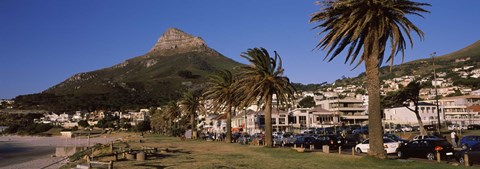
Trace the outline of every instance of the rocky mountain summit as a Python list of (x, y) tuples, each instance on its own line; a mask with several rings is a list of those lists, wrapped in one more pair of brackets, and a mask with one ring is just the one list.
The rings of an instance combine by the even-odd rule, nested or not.
[(156, 44), (154, 46), (148, 53), (159, 53), (165, 52), (170, 50), (181, 51), (186, 50), (184, 51), (199, 49), (205, 49), (204, 47), (206, 46), (205, 42), (202, 38), (193, 36), (186, 33), (178, 29), (174, 28), (169, 28), (158, 40)]

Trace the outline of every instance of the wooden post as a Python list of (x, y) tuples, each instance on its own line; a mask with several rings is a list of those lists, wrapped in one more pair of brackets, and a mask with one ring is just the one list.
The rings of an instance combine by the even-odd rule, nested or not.
[(113, 161), (109, 161), (108, 169), (113, 169)]
[(467, 153), (465, 153), (464, 156), (464, 161), (465, 165), (464, 163), (465, 166), (470, 166), (469, 159), (469, 157)]
[(355, 156), (355, 149), (356, 148), (352, 147), (352, 156)]
[(339, 146), (338, 150), (340, 151), (338, 151), (340, 155), (342, 151), (341, 146)]
[(440, 164), (441, 160), (441, 156), (439, 151), (438, 150), (436, 155), (437, 157), (437, 162), (439, 162)]

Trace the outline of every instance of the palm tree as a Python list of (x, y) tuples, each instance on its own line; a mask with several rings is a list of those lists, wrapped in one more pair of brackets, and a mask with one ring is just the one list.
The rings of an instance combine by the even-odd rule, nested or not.
[(234, 85), (234, 77), (231, 72), (227, 70), (223, 70), (211, 76), (208, 83), (209, 88), (205, 91), (204, 95), (206, 99), (213, 99), (214, 110), (225, 110), (227, 114), (227, 122), (226, 131), (227, 129), (226, 138), (226, 142), (230, 143), (232, 139), (231, 127), (232, 109), (238, 103), (235, 99), (234, 95), (234, 91), (236, 87)]
[(181, 113), (180, 109), (176, 102), (172, 101), (168, 103), (166, 108), (164, 112), (166, 117), (167, 117), (168, 121), (168, 127), (170, 134), (170, 135), (174, 135), (173, 130), (177, 126), (176, 123), (177, 125), (176, 119), (177, 121), (179, 116), (180, 118)]
[[(383, 63), (386, 45), (388, 41), (390, 48), (390, 54), (387, 59), (393, 66), (394, 57), (398, 52), (402, 52), (402, 61), (403, 59), (403, 53), (406, 48), (406, 38), (413, 47), (413, 42), (410, 33), (412, 31), (416, 33), (423, 40), (424, 33), (405, 16), (411, 14), (423, 17), (420, 13), (429, 12), (421, 7), (426, 6), (431, 4), (414, 2), (409, 0), (326, 0), (318, 3), (322, 6), (320, 12), (314, 13), (309, 22), (320, 22), (314, 29), (321, 29), (320, 34), (326, 33), (317, 45), (315, 49), (328, 50), (325, 60), (330, 55), (329, 62), (337, 56), (348, 46), (348, 52), (346, 55), (345, 63), (349, 62), (352, 64), (357, 61), (355, 68), (363, 62), (365, 62), (366, 75), (367, 79), (367, 89), (369, 97), (368, 109), (369, 115), (370, 150), (368, 155), (380, 158), (386, 158), (383, 146), (380, 104), (380, 87), (378, 67)], [(361, 52), (360, 58), (357, 58)]]
[(259, 106), (263, 106), (265, 117), (265, 141), (267, 147), (272, 147), (272, 123), (271, 119), (273, 95), (276, 95), (277, 105), (275, 106), (285, 105), (293, 101), (295, 90), (287, 77), (283, 75), (284, 71), (282, 67), (282, 62), (280, 57), (275, 51), (275, 56), (271, 57), (266, 49), (262, 48), (252, 48), (254, 49), (249, 49), (240, 56), (247, 59), (252, 65), (249, 65), (238, 67), (239, 71), (239, 79), (237, 82), (237, 90), (242, 92), (243, 96), (242, 97), (243, 102), (241, 107), (256, 102)]
[(189, 91), (185, 93), (180, 101), (181, 108), (190, 118), (190, 123), (192, 131), (192, 135), (193, 137), (196, 133), (196, 114), (199, 108), (200, 104), (200, 97), (195, 93), (191, 91)]

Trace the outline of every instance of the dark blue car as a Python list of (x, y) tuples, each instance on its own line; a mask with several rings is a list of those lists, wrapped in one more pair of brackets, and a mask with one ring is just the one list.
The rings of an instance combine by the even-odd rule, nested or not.
[(478, 143), (480, 143), (480, 136), (474, 135), (464, 136), (459, 142), (459, 145), (464, 149), (465, 149), (469, 148)]

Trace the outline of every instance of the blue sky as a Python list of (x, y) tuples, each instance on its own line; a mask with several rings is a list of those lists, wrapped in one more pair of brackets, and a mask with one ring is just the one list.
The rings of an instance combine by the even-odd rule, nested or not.
[[(240, 53), (254, 47), (264, 47), (270, 51), (276, 50), (282, 57), (287, 76), (294, 82), (311, 83), (331, 82), (343, 76), (350, 77), (355, 76), (364, 71), (363, 65), (352, 71), (353, 65), (343, 64), (343, 55), (331, 62), (323, 61), (324, 52), (312, 50), (321, 37), (317, 35), (318, 30), (310, 30), (316, 25), (308, 23), (311, 14), (319, 10), (319, 7), (309, 0), (298, 1), (288, 0), (245, 0), (239, 1), (211, 0), (204, 1), (192, 0), (81, 0), (0, 0), (0, 70), (1, 74), (0, 87), (0, 98), (11, 98), (20, 95), (40, 92), (56, 84), (77, 73), (91, 71), (111, 66), (130, 58), (144, 54), (152, 47), (160, 35), (169, 27), (175, 27), (193, 35), (202, 37), (206, 41), (207, 45), (228, 57), (245, 64), (243, 59), (239, 57)], [(405, 60), (409, 61), (427, 57), (434, 51), (439, 55), (447, 54), (480, 40), (479, 33), (480, 25), (478, 21), (480, 0), (459, 0), (455, 1), (439, 0), (430, 0), (431, 7), (425, 8), (432, 12), (425, 14), (425, 18), (410, 16), (411, 20), (425, 32), (425, 38), (423, 42), (415, 38), (414, 46), (406, 51)]]

